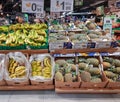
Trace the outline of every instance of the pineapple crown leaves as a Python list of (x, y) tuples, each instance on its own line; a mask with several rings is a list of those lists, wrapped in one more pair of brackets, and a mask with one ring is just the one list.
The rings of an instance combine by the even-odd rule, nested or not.
[(59, 70), (59, 65), (57, 64), (55, 64), (55, 72), (58, 72)]
[(74, 64), (74, 59), (69, 59), (65, 61), (68, 63)]
[(81, 58), (79, 60), (79, 64), (80, 62), (87, 63), (89, 64), (88, 61), (85, 60), (87, 59)]
[(69, 66), (65, 68), (65, 72), (68, 73), (70, 73), (72, 68), (70, 65)]
[(113, 63), (114, 59), (109, 57), (104, 57), (104, 61), (111, 63)]

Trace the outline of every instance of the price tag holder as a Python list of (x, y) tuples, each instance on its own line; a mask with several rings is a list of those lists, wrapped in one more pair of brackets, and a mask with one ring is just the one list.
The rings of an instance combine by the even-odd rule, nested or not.
[(44, 4), (44, 0), (22, 0), (22, 12), (33, 13), (43, 13)]
[(51, 12), (60, 12), (69, 11), (73, 11), (73, 0), (51, 0)]

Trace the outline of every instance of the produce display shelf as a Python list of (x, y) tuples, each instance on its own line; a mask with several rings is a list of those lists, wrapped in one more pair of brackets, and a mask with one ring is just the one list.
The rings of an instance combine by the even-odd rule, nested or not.
[(44, 49), (40, 50), (0, 50), (0, 53), (4, 53), (15, 52), (20, 52), (24, 53), (33, 54), (44, 53), (48, 53), (48, 50), (47, 49)]
[(81, 53), (94, 52), (112, 52), (110, 53), (115, 52), (119, 52), (120, 50), (120, 48), (98, 48), (100, 49), (94, 48), (95, 49), (92, 48), (90, 49), (62, 49), (51, 51), (51, 54), (62, 54), (75, 53)]
[(22, 90), (20, 91), (25, 90), (27, 91), (31, 90), (29, 91), (36, 90), (54, 90), (54, 85), (39, 85), (41, 86), (37, 85), (28, 85), (24, 86), (0, 86), (0, 91), (14, 91), (12, 90), (17, 91), (18, 89), (18, 91)]
[(99, 89), (89, 89), (85, 88), (87, 89), (83, 88), (55, 88), (55, 92), (58, 93), (62, 94), (60, 93), (65, 94), (75, 94), (73, 93), (80, 94), (78, 93), (85, 94), (115, 94), (120, 93), (120, 89), (105, 89), (107, 88)]

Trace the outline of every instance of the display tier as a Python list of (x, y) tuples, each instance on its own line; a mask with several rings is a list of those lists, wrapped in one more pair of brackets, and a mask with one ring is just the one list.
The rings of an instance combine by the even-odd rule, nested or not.
[[(39, 84), (41, 85), (26, 85), (22, 86), (24, 85), (18, 86), (0, 86), (0, 90), (2, 91), (11, 90), (52, 90), (54, 89), (56, 93), (73, 93), (71, 94), (76, 93), (86, 93), (90, 94), (93, 93), (97, 93), (101, 94), (102, 93), (107, 94), (120, 93), (120, 89), (114, 88), (55, 88), (55, 84), (51, 85), (46, 84), (46, 85), (43, 83)], [(60, 54), (64, 53), (62, 54), (74, 53), (78, 53), (82, 52), (80, 53), (95, 52), (111, 52), (109, 53), (116, 52), (120, 52), (120, 48), (106, 48), (102, 49), (89, 49), (85, 50), (87, 49), (77, 50), (57, 50), (53, 52), (50, 53), (53, 54)], [(0, 53), (4, 53), (6, 54), (10, 52), (21, 52), (26, 54), (26, 53), (30, 55), (31, 54), (39, 54), (48, 53), (48, 50), (1, 50)]]

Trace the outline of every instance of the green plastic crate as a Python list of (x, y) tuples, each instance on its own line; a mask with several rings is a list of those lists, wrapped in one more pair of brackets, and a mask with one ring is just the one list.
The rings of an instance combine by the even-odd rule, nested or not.
[(19, 46), (0, 46), (0, 50), (22, 50), (26, 49), (26, 45), (23, 45)]

